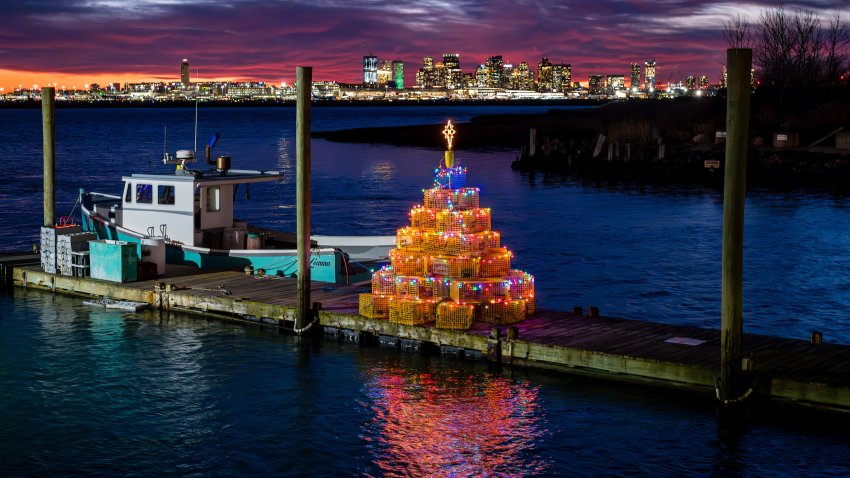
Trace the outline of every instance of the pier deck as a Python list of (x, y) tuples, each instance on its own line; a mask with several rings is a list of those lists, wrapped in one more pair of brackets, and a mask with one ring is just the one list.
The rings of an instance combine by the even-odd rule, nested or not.
[[(490, 337), (491, 325), (478, 322), (468, 331), (434, 329), (433, 323), (422, 326), (407, 326), (358, 315), (358, 293), (369, 291), (370, 284), (343, 286), (313, 283), (312, 300), (321, 303), (320, 324), (326, 327), (357, 332), (361, 336), (407, 339), (482, 354), (495, 347), (501, 349), (502, 361), (511, 365), (548, 368), (618, 380), (678, 388), (714, 394), (716, 377), (720, 368), (720, 330), (614, 318), (578, 316), (568, 312), (543, 310), (515, 326), (518, 331), (517, 339), (503, 337), (497, 341)], [(259, 278), (232, 271), (203, 272), (191, 267), (169, 266), (167, 274), (159, 279), (120, 284), (90, 279), (43, 273), (37, 264), (14, 267), (13, 276), (15, 286), (38, 288), (66, 294), (146, 302), (155, 307), (215, 315), (231, 319), (272, 324), (291, 329), (297, 297), (297, 281), (293, 279)], [(743, 345), (754, 395), (803, 406), (850, 412), (850, 346), (825, 343), (816, 345), (807, 341), (745, 334)]]

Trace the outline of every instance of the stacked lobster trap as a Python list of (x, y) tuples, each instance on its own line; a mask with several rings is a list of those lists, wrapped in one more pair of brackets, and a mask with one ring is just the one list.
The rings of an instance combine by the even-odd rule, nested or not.
[(423, 191), (423, 205), (416, 205), (410, 212), (410, 225), (397, 230), (396, 247), (390, 251), (390, 264), (373, 274), (371, 293), (361, 293), (359, 300), (360, 315), (372, 318), (385, 318), (392, 322), (409, 325), (417, 325), (436, 321), (436, 327), (450, 329), (469, 329), (476, 320), (498, 325), (514, 324), (536, 311), (533, 275), (512, 268), (512, 252), (501, 245), (499, 232), (491, 230), (491, 209), (479, 207), (480, 189), (466, 186), (467, 168), (453, 165), (452, 151), (446, 151), (446, 166), (435, 169), (433, 187)]

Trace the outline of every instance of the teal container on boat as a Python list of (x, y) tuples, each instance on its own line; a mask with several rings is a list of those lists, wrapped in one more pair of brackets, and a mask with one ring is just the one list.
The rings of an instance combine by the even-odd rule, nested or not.
[(108, 240), (89, 241), (90, 273), (92, 278), (116, 282), (127, 282), (137, 280), (138, 266), (138, 244), (133, 242)]

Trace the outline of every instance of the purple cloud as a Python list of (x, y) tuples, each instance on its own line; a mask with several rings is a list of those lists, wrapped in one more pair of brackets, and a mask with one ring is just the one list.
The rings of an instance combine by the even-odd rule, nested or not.
[[(756, 17), (761, 8), (773, 8), (776, 3), (765, 1), (744, 3), (672, 0), (649, 2), (630, 0), (601, 0), (596, 2), (524, 0), (422, 0), (415, 2), (380, 0), (322, 0), (300, 1), (233, 0), (226, 2), (199, 0), (35, 0), (4, 5), (0, 25), (0, 69), (16, 71), (51, 71), (60, 74), (120, 74), (176, 80), (181, 58), (189, 58), (193, 72), (200, 68), (200, 78), (240, 78), (273, 81), (293, 81), (295, 65), (313, 65), (315, 78), (359, 82), (361, 57), (371, 51), (381, 59), (403, 59), (409, 85), (424, 56), (440, 57), (444, 53), (460, 53), (463, 71), (471, 71), (491, 54), (501, 54), (508, 63), (527, 61), (535, 67), (541, 57), (572, 64), (574, 80), (585, 80), (589, 74), (627, 74), (628, 64), (654, 58), (658, 61), (658, 80), (679, 79), (689, 74), (718, 78), (726, 46), (721, 36), (724, 22), (738, 15)], [(808, 1), (784, 4), (787, 9), (808, 8), (826, 16), (837, 10), (850, 20), (850, 10), (844, 1)]]

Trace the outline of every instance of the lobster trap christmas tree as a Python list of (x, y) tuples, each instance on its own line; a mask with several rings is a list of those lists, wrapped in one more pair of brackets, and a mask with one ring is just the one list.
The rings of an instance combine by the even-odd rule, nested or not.
[(435, 321), (438, 328), (469, 329), (475, 320), (503, 326), (521, 321), (535, 312), (534, 279), (531, 274), (511, 268), (512, 253), (501, 245), (499, 232), (491, 229), (491, 209), (479, 207), (480, 189), (466, 185), (467, 168), (455, 165), (452, 147), (455, 131), (450, 120), (443, 131), (448, 147), (444, 155), (444, 163), (434, 170), (433, 188), (424, 190), (423, 203), (410, 210), (410, 224), (397, 230), (396, 247), (390, 251), (391, 264), (373, 273), (372, 292), (361, 294), (359, 300), (359, 314), (373, 318), (385, 318), (392, 322), (409, 325), (422, 324)]

